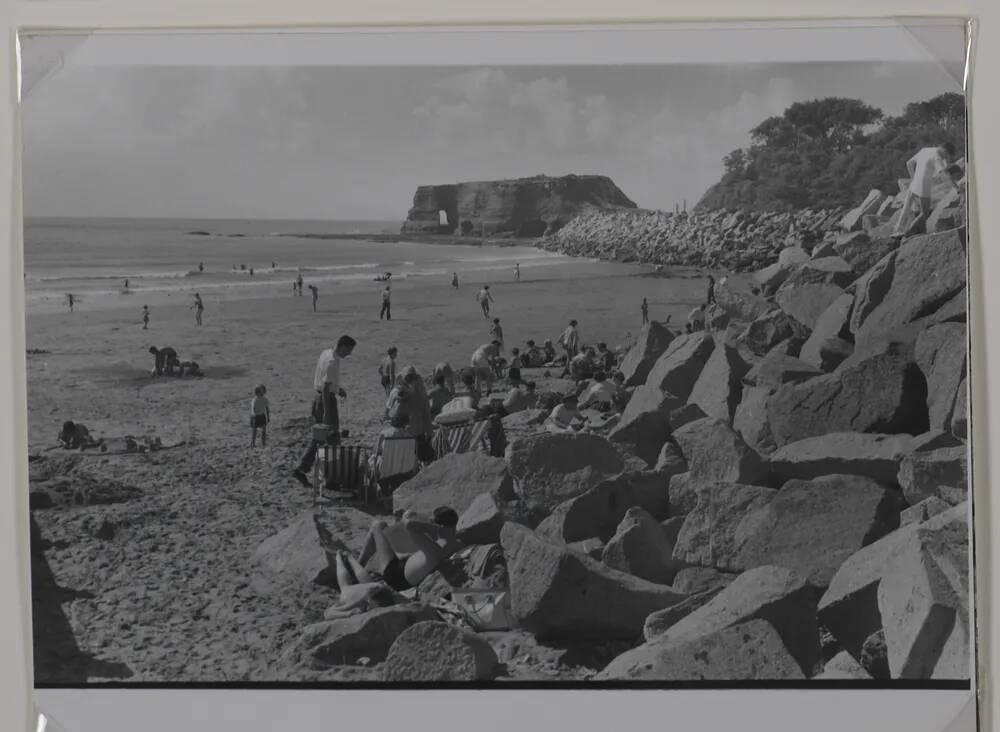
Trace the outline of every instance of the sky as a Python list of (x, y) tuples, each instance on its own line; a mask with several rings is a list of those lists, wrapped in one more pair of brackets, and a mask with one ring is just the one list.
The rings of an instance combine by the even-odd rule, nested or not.
[(795, 102), (828, 96), (859, 98), (891, 115), (900, 113), (906, 104), (960, 88), (942, 69), (924, 62), (759, 65), (724, 65), (509, 67), (354, 67), (66, 66), (34, 86), (23, 100), (24, 203), (26, 216), (403, 220), (418, 185), (568, 173), (608, 175), (640, 207), (671, 209), (684, 201), (691, 206), (722, 173), (722, 156), (749, 143), (749, 129)]

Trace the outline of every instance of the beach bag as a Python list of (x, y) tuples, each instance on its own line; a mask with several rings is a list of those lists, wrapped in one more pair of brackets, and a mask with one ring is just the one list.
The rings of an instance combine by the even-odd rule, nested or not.
[(490, 631), (509, 630), (512, 626), (509, 590), (469, 589), (452, 591), (452, 603), (457, 606), (464, 621), (475, 631)]

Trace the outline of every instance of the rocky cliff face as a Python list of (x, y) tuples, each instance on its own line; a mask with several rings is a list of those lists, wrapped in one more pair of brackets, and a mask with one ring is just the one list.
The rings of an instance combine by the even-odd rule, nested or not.
[(469, 182), (445, 185), (419, 186), (414, 196), (413, 205), (401, 230), (403, 234), (455, 234), (472, 236), (506, 234), (519, 237), (537, 237), (556, 232), (577, 215), (613, 209), (635, 209), (636, 205), (608, 177), (567, 175), (560, 177), (539, 176), (509, 180)]

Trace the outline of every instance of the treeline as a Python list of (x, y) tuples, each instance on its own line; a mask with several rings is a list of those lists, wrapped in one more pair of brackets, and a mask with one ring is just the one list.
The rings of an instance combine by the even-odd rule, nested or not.
[(948, 92), (924, 102), (910, 103), (899, 117), (886, 117), (881, 110), (854, 99), (831, 98), (795, 103), (780, 116), (770, 117), (752, 130), (750, 148), (734, 150), (724, 158), (724, 177), (707, 191), (695, 207), (700, 210), (739, 209), (782, 211), (810, 208), (831, 208), (856, 205), (874, 187), (893, 194), (898, 190), (896, 180), (906, 175), (905, 163), (919, 148), (951, 141), (962, 156), (966, 140), (966, 113), (964, 96)]

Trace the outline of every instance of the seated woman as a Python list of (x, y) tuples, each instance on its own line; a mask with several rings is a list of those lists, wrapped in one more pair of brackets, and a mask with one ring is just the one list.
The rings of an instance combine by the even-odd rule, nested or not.
[(607, 376), (602, 370), (594, 374), (593, 380), (581, 395), (579, 402), (579, 409), (585, 409), (591, 406), (602, 411), (610, 411), (615, 404), (615, 398), (616, 390), (614, 385), (608, 381)]
[(58, 440), (61, 446), (66, 449), (74, 449), (85, 450), (89, 448), (103, 447), (104, 443), (103, 439), (96, 440), (92, 438), (86, 426), (81, 423), (75, 423), (72, 421), (65, 421), (58, 436)]
[(520, 383), (514, 384), (511, 389), (507, 394), (503, 402), (503, 406), (504, 414), (511, 414), (529, 409), (535, 408), (537, 401), (537, 396), (534, 382)]
[(543, 349), (544, 365), (553, 364), (556, 360), (556, 352), (552, 340), (548, 339), (543, 342)]
[[(381, 581), (396, 591), (403, 591), (416, 586), (461, 546), (454, 536), (458, 518), (457, 513), (449, 507), (440, 507), (434, 510), (432, 522), (423, 521), (410, 511), (403, 515), (401, 540), (416, 549), (411, 553), (397, 552), (390, 539), (390, 524), (379, 518), (371, 526), (360, 555), (356, 560), (345, 552), (338, 552), (336, 564), (337, 577), (342, 591), (350, 586)], [(374, 556), (378, 577), (363, 568)]]
[(543, 366), (545, 362), (545, 358), (543, 353), (536, 345), (534, 340), (528, 340), (526, 348), (521, 357), (521, 364), (523, 368), (535, 368)]
[(589, 347), (581, 353), (573, 357), (568, 366), (569, 376), (577, 381), (592, 378), (597, 368), (594, 349)]
[(389, 439), (408, 436), (408, 431), (409, 419), (406, 413), (397, 411), (391, 419), (389, 425), (383, 428), (376, 440), (375, 448), (368, 460), (370, 470), (377, 472), (381, 464), (381, 459), (384, 449), (385, 440)]
[(434, 386), (428, 391), (428, 399), (432, 418), (440, 414), (445, 405), (453, 399), (454, 395), (452, 391), (448, 389), (446, 382), (446, 378), (444, 374), (436, 374), (434, 378)]
[(550, 432), (572, 432), (579, 431), (583, 427), (585, 420), (578, 408), (578, 401), (575, 395), (569, 394), (564, 397), (562, 403), (554, 408), (545, 422), (545, 429)]
[(518, 348), (513, 348), (511, 352), (511, 359), (510, 364), (507, 370), (507, 379), (509, 384), (515, 385), (521, 382), (521, 370), (522, 360)]

